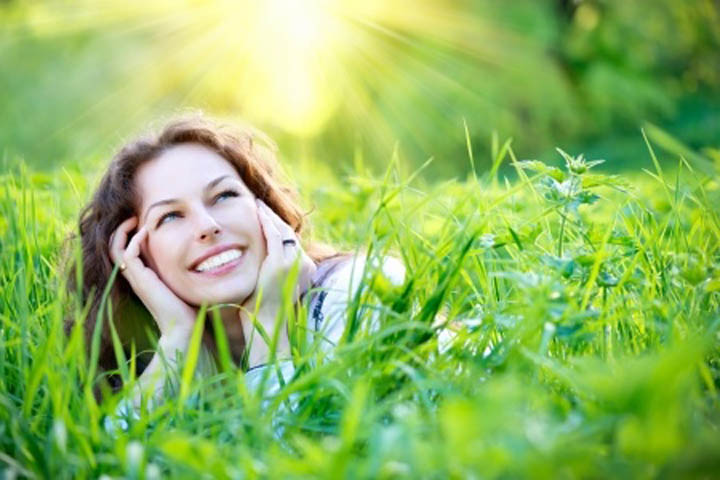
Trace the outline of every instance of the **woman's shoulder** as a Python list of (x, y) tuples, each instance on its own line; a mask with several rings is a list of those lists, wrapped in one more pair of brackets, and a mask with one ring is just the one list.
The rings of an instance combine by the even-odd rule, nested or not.
[(374, 257), (369, 258), (364, 252), (353, 254), (340, 255), (321, 262), (318, 266), (313, 284), (318, 287), (337, 291), (341, 290), (347, 293), (354, 293), (360, 285), (363, 279), (367, 273), (380, 273), (395, 285), (400, 285), (404, 282), (405, 274), (405, 267), (402, 261), (393, 256)]
[[(381, 274), (394, 285), (403, 285), (405, 274), (405, 266), (400, 260), (393, 256), (385, 256), (378, 258), (369, 258), (363, 253), (356, 253), (334, 257), (319, 264), (313, 284), (316, 291), (314, 298), (309, 307), (315, 330), (322, 330), (338, 333), (344, 323), (347, 306), (354, 298), (367, 274)], [(338, 336), (330, 334), (330, 338)]]

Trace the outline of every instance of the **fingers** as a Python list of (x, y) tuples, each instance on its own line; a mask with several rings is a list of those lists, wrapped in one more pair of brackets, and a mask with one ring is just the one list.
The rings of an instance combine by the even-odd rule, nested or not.
[(266, 241), (267, 247), (267, 256), (274, 257), (282, 254), (282, 239), (281, 234), (271, 216), (272, 210), (260, 200), (258, 200), (258, 214)]
[[(315, 269), (315, 264), (303, 250), (298, 238), (291, 226), (289, 225), (266, 204), (258, 199), (257, 202), (258, 218), (261, 223), (267, 246), (267, 256), (263, 263), (258, 280), (258, 285), (264, 286), (263, 303), (272, 304), (277, 304), (281, 301), (280, 296), (281, 290), (278, 286), (283, 286), (288, 273), (295, 263), (299, 262), (299, 269), (298, 276), (295, 281), (293, 302), (298, 299), (300, 294), (307, 289), (311, 282)], [(289, 239), (293, 242), (283, 242)]]
[(112, 261), (117, 264), (123, 262), (124, 253), (128, 234), (137, 224), (137, 217), (131, 217), (120, 224), (113, 233), (110, 238), (109, 243), (110, 256)]
[[(295, 260), (302, 249), (296, 234), (290, 226), (276, 213), (262, 201), (258, 199), (259, 210), (264, 213), (265, 223), (270, 223), (267, 228), (273, 237), (271, 246), (271, 239), (267, 237), (268, 243), (268, 252), (272, 248), (274, 252), (279, 252), (286, 260)], [(289, 240), (295, 243), (287, 242)]]
[(291, 226), (284, 221), (277, 213), (264, 203), (265, 202), (260, 201), (260, 203), (264, 208), (271, 220), (283, 239), (294, 239), (296, 235)]
[(133, 237), (130, 241), (125, 251), (125, 260), (132, 259), (139, 257), (140, 253), (140, 247), (143, 241), (147, 238), (148, 232), (147, 225), (144, 225)]
[(140, 257), (140, 248), (143, 242), (148, 237), (148, 230), (145, 224), (128, 240), (129, 232), (133, 230), (137, 225), (138, 221), (137, 217), (131, 217), (120, 224), (111, 237), (110, 242), (110, 252), (111, 260), (117, 265), (121, 265), (121, 272), (125, 278), (132, 282), (137, 276), (142, 274), (145, 270), (143, 262)]

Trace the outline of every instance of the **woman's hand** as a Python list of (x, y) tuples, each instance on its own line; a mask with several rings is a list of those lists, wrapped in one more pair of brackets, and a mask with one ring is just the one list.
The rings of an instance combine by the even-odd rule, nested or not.
[(179, 344), (185, 342), (190, 338), (196, 317), (197, 311), (175, 295), (157, 275), (154, 271), (146, 266), (140, 257), (140, 246), (147, 237), (147, 229), (145, 225), (141, 227), (128, 243), (128, 234), (138, 225), (138, 218), (134, 216), (121, 223), (111, 236), (109, 243), (110, 249), (110, 256), (113, 262), (121, 266), (121, 273), (156, 321), (162, 337), (165, 341), (169, 339), (175, 339)]
[[(296, 261), (300, 262), (297, 282), (293, 290), (292, 303), (296, 302), (301, 294), (309, 288), (316, 269), (315, 263), (303, 250), (298, 238), (292, 228), (261, 200), (256, 200), (258, 207), (258, 216), (266, 243), (266, 256), (260, 268), (257, 285), (251, 297), (244, 302), (240, 315), (247, 346), (250, 350), (250, 367), (268, 360), (268, 347), (257, 333), (252, 333), (254, 326), (248, 314), (257, 311), (257, 320), (272, 339), (276, 316), (283, 302), (282, 293), (288, 273)], [(289, 347), (285, 325), (283, 323), (278, 343), (278, 351), (285, 350)], [(255, 304), (260, 300), (260, 305)]]

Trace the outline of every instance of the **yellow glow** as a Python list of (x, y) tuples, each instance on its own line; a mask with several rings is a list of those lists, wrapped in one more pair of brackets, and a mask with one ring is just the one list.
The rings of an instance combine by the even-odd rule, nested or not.
[(331, 64), (339, 54), (341, 38), (338, 20), (332, 16), (329, 2), (317, 0), (267, 0), (263, 2), (240, 3), (232, 2), (226, 6), (226, 29), (225, 36), (236, 53), (231, 54), (240, 65), (237, 78), (239, 101), (250, 117), (270, 122), (298, 135), (307, 136), (318, 132), (326, 123), (338, 106), (339, 92), (338, 87), (328, 80)]
[(586, 3), (582, 3), (577, 9), (575, 13), (575, 20), (579, 26), (586, 30), (593, 30), (598, 25), (600, 18), (600, 14), (596, 7)]
[[(419, 102), (428, 106), (437, 100), (436, 94), (448, 94), (484, 99), (476, 94), (476, 84), (454, 74), (476, 60), (496, 67), (519, 62), (518, 56), (532, 49), (522, 35), (497, 26), (492, 20), (469, 14), (448, 0), (188, 0), (171, 0), (119, 2), (115, 0), (78, 0), (84, 8), (67, 7), (67, 13), (48, 17), (39, 6), (31, 26), (51, 33), (86, 25), (113, 25), (112, 34), (147, 32), (147, 48), (137, 49), (138, 54), (126, 68), (143, 74), (131, 76), (137, 89), (148, 93), (149, 98), (163, 98), (170, 92), (183, 95), (182, 103), (234, 115), (273, 131), (282, 130), (299, 137), (310, 137), (329, 130), (337, 118), (345, 122), (341, 127), (361, 131), (370, 143), (391, 148), (397, 138), (398, 118), (406, 131), (414, 127), (412, 117)], [(443, 68), (430, 71), (425, 62), (424, 55), (445, 55)], [(425, 111), (445, 122), (445, 113), (440, 108)], [(412, 131), (417, 143), (432, 137), (425, 132)], [(441, 52), (462, 53), (463, 60)], [(428, 120), (417, 125), (431, 125)]]
[[(362, 78), (374, 78), (381, 84), (390, 80), (390, 73), (397, 60), (391, 56), (385, 59), (382, 52), (371, 43), (379, 39), (396, 38), (403, 44), (408, 36), (422, 34), (426, 37), (438, 36), (438, 40), (472, 51), (485, 42), (476, 43), (477, 21), (469, 21), (458, 13), (448, 13), (443, 0), (434, 0), (419, 5), (413, 0), (390, 2), (383, 0), (226, 0), (222, 9), (223, 38), (228, 42), (229, 51), (224, 55), (236, 66), (223, 69), (229, 81), (236, 82), (237, 99), (247, 117), (269, 123), (299, 136), (311, 136), (322, 131), (342, 103), (360, 117), (368, 117), (375, 109), (372, 98), (368, 98)], [(489, 56), (484, 50), (480, 55)]]

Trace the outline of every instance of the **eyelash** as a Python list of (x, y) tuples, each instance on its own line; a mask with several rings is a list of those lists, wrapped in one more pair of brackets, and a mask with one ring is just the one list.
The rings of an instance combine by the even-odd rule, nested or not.
[(225, 195), (229, 195), (231, 197), (238, 197), (239, 195), (240, 194), (236, 191), (231, 189), (228, 189), (218, 194), (215, 198), (215, 202), (217, 202), (221, 197)]
[(179, 212), (173, 211), (174, 212), (169, 212), (160, 217), (160, 218), (157, 223), (156, 228), (161, 226), (167, 218), (169, 218), (172, 216), (179, 216)]
[[(237, 197), (241, 194), (234, 190), (229, 189), (220, 193), (214, 197), (214, 204), (224, 196), (227, 195), (232, 198), (233, 197)], [(171, 211), (161, 216), (157, 223), (156, 227), (160, 227), (164, 223), (167, 218), (171, 218), (173, 216), (179, 216), (180, 212), (175, 211)]]

